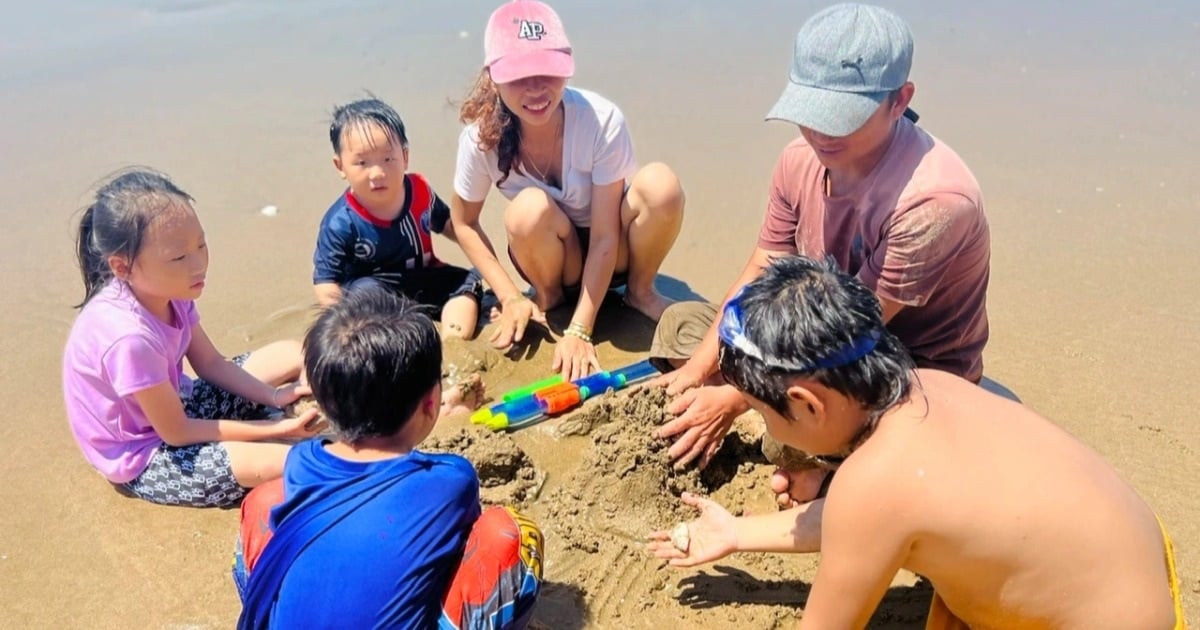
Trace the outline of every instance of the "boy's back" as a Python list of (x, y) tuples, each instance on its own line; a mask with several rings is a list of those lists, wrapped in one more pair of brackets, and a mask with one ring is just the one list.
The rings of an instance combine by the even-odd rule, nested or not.
[(238, 628), (433, 628), (445, 623), (462, 629), (483, 624), (497, 630), (519, 629), (529, 622), (539, 589), (542, 547), (540, 531), (519, 514), (504, 508), (491, 508), (481, 516), (478, 479), (470, 463), (460, 456), (427, 454), (415, 449), (433, 431), (442, 410), (442, 352), (440, 339), (426, 309), (383, 288), (370, 286), (351, 291), (321, 312), (306, 335), (303, 348), (306, 374), (316, 402), (337, 436), (336, 441), (308, 440), (290, 449), (281, 484), (264, 483), (249, 494), (242, 505), (242, 530), (232, 572), (244, 604)]
[(468, 534), (480, 513), (477, 475), (469, 462), (459, 456), (413, 452), (397, 458), (371, 462), (352, 462), (328, 453), (322, 440), (312, 440), (296, 446), (288, 457), (284, 476), (286, 500), (272, 513), (272, 527), (293, 519), (303, 522), (316, 512), (336, 510), (350, 502), (362, 502), (308, 544), (286, 572), (271, 619), (271, 627), (426, 628), (437, 627), (442, 600), (458, 566)]
[(902, 566), (930, 579), (949, 610), (974, 627), (1071, 628), (1171, 628), (1173, 605), (1162, 529), (1150, 509), (1107, 463), (1082, 443), (1027, 408), (988, 393), (968, 382), (942, 372), (921, 370), (910, 401), (883, 417), (874, 435), (841, 468), (830, 489), (822, 532), (822, 572), (839, 573), (842, 567), (853, 571), (866, 536), (880, 557), (895, 552)]

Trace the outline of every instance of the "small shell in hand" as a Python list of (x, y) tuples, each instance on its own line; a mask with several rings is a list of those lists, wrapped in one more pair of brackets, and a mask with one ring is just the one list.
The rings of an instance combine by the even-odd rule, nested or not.
[(687, 523), (680, 523), (675, 526), (671, 532), (671, 541), (673, 546), (680, 551), (686, 554), (690, 546), (690, 532)]

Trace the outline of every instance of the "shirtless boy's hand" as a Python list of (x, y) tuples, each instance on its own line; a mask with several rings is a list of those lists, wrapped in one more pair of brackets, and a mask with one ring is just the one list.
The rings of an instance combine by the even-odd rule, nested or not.
[(700, 518), (682, 525), (687, 532), (666, 530), (655, 531), (649, 535), (648, 548), (656, 557), (667, 560), (670, 565), (676, 567), (690, 567), (718, 560), (737, 550), (736, 518), (720, 505), (710, 500), (685, 492), (681, 497), (682, 503), (700, 509)]

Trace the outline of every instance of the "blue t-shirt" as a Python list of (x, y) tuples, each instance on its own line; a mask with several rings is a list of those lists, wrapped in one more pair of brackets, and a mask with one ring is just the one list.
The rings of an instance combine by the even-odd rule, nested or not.
[(313, 439), (294, 446), (287, 458), (284, 474), (285, 501), (272, 511), (271, 526), (277, 532), (293, 518), (302, 520), (331, 503), (380, 491), (379, 495), (363, 503), (306, 545), (284, 575), (270, 621), (271, 628), (437, 628), (442, 601), (460, 562), (467, 537), (480, 514), (478, 478), (471, 464), (459, 455), (412, 452), (396, 459), (366, 463), (346, 461), (327, 452), (322, 441)]
[(313, 284), (330, 282), (343, 285), (359, 278), (383, 274), (395, 274), (414, 269), (441, 264), (434, 256), (431, 234), (441, 232), (449, 216), (449, 208), (436, 194), (423, 176), (409, 172), (405, 177), (405, 199), (403, 208), (394, 221), (383, 221), (370, 214), (348, 190), (331, 205), (321, 222), (313, 259)]

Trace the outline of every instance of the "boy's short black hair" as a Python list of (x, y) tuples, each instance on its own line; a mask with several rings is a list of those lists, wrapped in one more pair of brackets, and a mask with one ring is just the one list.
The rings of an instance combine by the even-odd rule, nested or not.
[(385, 131), (391, 141), (406, 149), (408, 144), (404, 123), (396, 110), (381, 100), (372, 97), (337, 106), (334, 111), (329, 131), (330, 141), (335, 154), (340, 154), (343, 133), (353, 126), (363, 131), (371, 125), (377, 125)]
[(880, 303), (874, 294), (857, 279), (841, 271), (833, 260), (821, 262), (795, 254), (773, 260), (761, 276), (751, 282), (725, 307), (720, 324), (720, 367), (723, 377), (735, 387), (760, 400), (785, 417), (789, 418), (787, 390), (796, 377), (810, 378), (854, 400), (870, 412), (882, 412), (909, 396), (914, 363), (906, 348), (883, 325)]
[(364, 287), (349, 291), (335, 304), (324, 310), (306, 334), (303, 345), (306, 374), (316, 400), (341, 439), (351, 442), (370, 437), (394, 436), (412, 417), (422, 397), (429, 393), (441, 378), (442, 348), (433, 322), (422, 306), (380, 287)]

